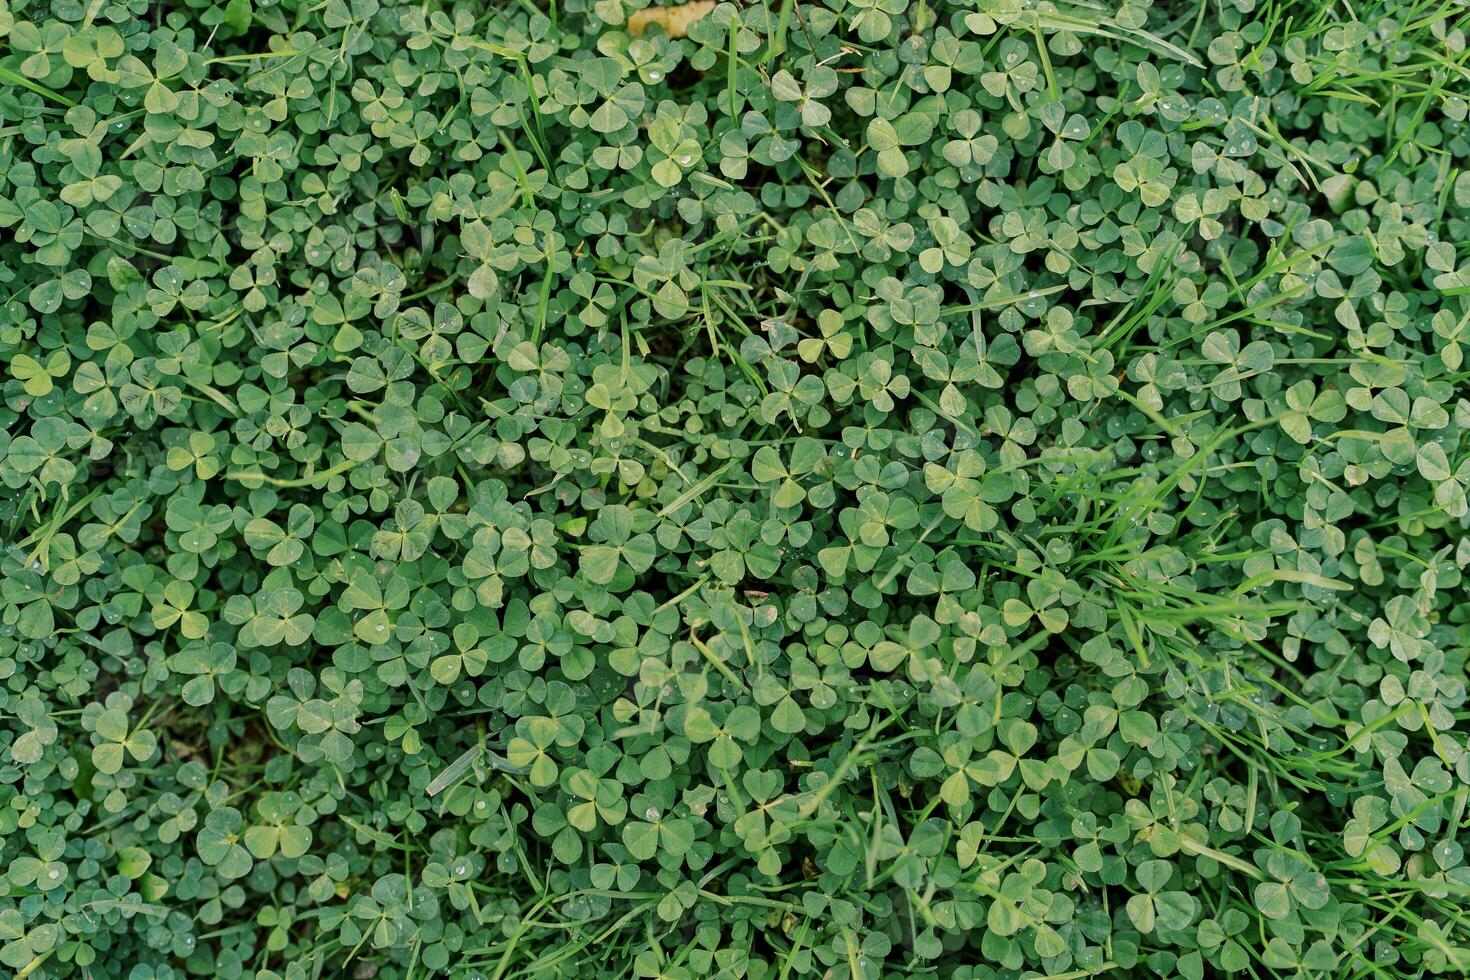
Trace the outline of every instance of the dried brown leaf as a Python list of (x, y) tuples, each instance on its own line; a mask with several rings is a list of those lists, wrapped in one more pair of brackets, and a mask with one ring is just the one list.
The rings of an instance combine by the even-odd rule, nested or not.
[(628, 33), (634, 37), (640, 37), (650, 25), (659, 25), (668, 38), (681, 38), (686, 36), (689, 26), (711, 12), (716, 5), (715, 0), (694, 0), (694, 2), (673, 6), (647, 8), (633, 13), (628, 22)]

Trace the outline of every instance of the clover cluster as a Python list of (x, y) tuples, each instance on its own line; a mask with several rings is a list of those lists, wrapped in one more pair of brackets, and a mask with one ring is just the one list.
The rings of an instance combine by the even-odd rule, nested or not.
[(19, 978), (500, 980), (561, 977), (782, 980), (1419, 977), (1470, 972), (1468, 488), (1470, 484), (1470, 53), (1464, 0), (819, 0), (744, 0), (649, 8), (644, 0), (0, 0), (0, 963)]

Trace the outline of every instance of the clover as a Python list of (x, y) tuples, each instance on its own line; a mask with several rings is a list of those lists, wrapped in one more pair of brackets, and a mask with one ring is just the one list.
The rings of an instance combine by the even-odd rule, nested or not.
[(313, 6), (225, 0), (185, 11), (106, 1), (0, 6), (0, 766), (1, 961), (19, 976), (390, 973), (1045, 976), (1464, 972), (1463, 879), (1470, 397), (1464, 368), (1470, 195), (1463, 29), (1453, 8), (1296, 11), (1240, 0), (1179, 10), (1130, 1), (1084, 12), (1021, 0), (974, 0), (960, 9), (874, 0), (826, 5), (524, 1), (487, 7), (334, 0)]

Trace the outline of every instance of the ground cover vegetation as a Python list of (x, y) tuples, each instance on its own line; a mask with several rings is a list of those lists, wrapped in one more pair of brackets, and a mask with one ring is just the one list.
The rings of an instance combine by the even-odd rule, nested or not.
[(1470, 68), (1463, 1), (748, 0), (647, 9), (639, 0), (0, 0), (0, 963), (18, 978), (750, 978), (1417, 977), (1470, 971), (1467, 490), (1470, 486)]

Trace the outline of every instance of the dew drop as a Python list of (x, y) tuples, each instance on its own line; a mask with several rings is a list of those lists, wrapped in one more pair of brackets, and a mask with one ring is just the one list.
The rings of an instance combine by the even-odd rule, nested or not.
[(682, 166), (688, 166), (694, 161), (694, 156), (686, 154), (679, 157), (677, 162)]
[(650, 70), (647, 75), (648, 79), (651, 83), (656, 83), (662, 80), (663, 74), (660, 70)]
[(656, 822), (659, 816), (657, 808), (651, 806), (644, 812), (645, 819), (650, 822)]

